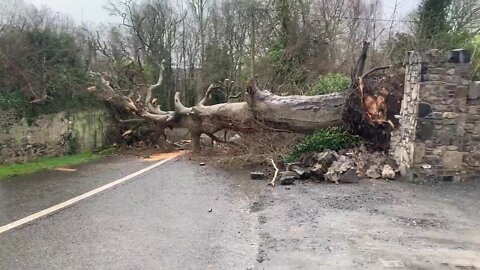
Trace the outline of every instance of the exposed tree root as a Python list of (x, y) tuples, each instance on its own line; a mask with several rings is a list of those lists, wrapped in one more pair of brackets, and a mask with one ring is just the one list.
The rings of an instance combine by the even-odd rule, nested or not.
[(374, 149), (381, 150), (387, 150), (390, 144), (390, 135), (392, 130), (399, 126), (398, 119), (394, 116), (400, 113), (402, 98), (403, 100), (404, 75), (403, 71), (397, 71), (392, 75), (379, 72), (393, 68), (390, 66), (376, 67), (363, 74), (369, 46), (369, 43), (365, 41), (362, 53), (356, 65), (352, 71), (352, 83), (349, 91), (346, 97), (346, 103), (342, 118), (344, 124), (347, 130), (353, 133), (361, 136), (371, 143)]

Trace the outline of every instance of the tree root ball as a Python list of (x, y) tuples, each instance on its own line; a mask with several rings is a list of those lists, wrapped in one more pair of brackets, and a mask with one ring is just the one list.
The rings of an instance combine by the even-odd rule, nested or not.
[[(403, 70), (399, 70), (392, 74), (372, 74), (353, 84), (346, 97), (346, 101), (342, 118), (346, 129), (353, 134), (363, 137), (366, 141), (370, 142), (371, 147), (375, 150), (386, 151), (389, 149), (392, 131), (399, 127), (399, 121), (395, 116), (400, 114), (402, 99), (403, 101), (405, 75)], [(363, 82), (363, 89), (359, 86)]]

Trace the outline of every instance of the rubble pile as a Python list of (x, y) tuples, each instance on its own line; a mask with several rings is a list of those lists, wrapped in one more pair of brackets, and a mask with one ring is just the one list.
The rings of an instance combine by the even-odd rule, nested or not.
[(370, 152), (363, 146), (351, 149), (338, 151), (333, 151), (329, 150), (318, 153), (311, 153), (303, 155), (297, 163), (288, 164), (285, 171), (280, 172), (279, 181), (281, 185), (289, 185), (293, 184), (296, 179), (310, 179), (318, 181), (326, 181), (336, 183), (356, 183), (363, 179), (377, 179), (394, 180), (399, 173), (398, 168), (395, 161), (391, 159), (383, 152)]

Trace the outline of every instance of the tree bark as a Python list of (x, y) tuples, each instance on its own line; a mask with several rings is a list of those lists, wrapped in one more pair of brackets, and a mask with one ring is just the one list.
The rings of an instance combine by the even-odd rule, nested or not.
[(309, 133), (322, 128), (341, 125), (341, 114), (342, 116), (345, 100), (345, 96), (339, 93), (315, 96), (300, 96), (296, 95), (288, 96), (281, 96), (275, 95), (267, 91), (260, 91), (253, 83), (247, 90), (247, 102), (249, 107), (253, 113), (255, 118), (263, 120), (270, 125), (275, 128), (287, 130), (299, 133)]

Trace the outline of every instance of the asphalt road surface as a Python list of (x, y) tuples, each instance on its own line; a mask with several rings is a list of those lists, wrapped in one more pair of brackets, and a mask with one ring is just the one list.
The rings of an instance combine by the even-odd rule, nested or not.
[[(366, 181), (351, 185), (341, 185), (301, 182), (289, 187), (266, 187), (266, 181), (250, 180), (247, 171), (229, 172), (198, 164), (185, 158), (177, 158), (97, 194), (79, 201), (65, 208), (0, 234), (0, 269), (285, 269), (480, 269), (480, 182), (473, 182), (424, 186), (396, 182)], [(0, 227), (71, 199), (159, 162), (127, 157), (117, 157), (100, 162), (79, 166), (75, 172), (51, 171), (0, 181)]]

